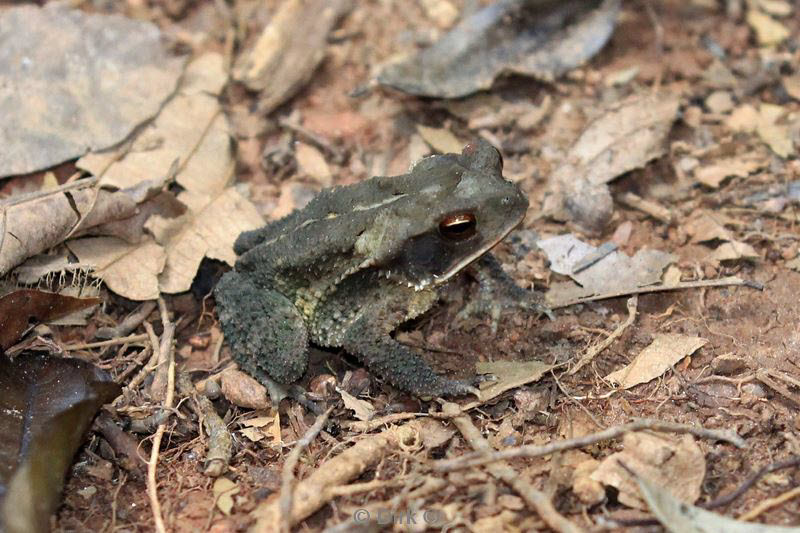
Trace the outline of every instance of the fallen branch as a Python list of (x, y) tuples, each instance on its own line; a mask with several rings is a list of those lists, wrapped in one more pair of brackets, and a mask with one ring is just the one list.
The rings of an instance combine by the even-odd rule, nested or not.
[[(560, 514), (555, 508), (547, 495), (536, 489), (505, 462), (494, 462), (486, 468), (492, 476), (503, 481), (515, 490), (531, 509), (536, 511), (545, 523), (554, 530), (561, 533), (578, 533), (583, 530)], [(455, 416), (452, 420), (469, 444), (480, 454), (485, 454), (491, 451), (492, 447), (473, 423), (470, 417), (463, 413), (458, 405), (452, 403), (448, 403), (443, 406), (443, 411)]]
[(580, 298), (565, 302), (557, 302), (550, 304), (550, 309), (556, 309), (589, 302), (638, 294), (661, 292), (699, 288), (733, 286), (743, 286), (753, 288), (757, 290), (763, 290), (764, 286), (758, 283), (732, 276), (715, 280), (705, 280), (686, 282), (681, 282), (670, 285), (659, 285), (642, 287), (612, 292)]
[(633, 295), (627, 302), (628, 316), (627, 320), (616, 328), (614, 332), (601, 342), (589, 349), (575, 366), (566, 373), (573, 375), (590, 362), (601, 352), (613, 343), (634, 322), (636, 316), (638, 304), (638, 295)]
[[(165, 362), (167, 379), (163, 407), (168, 410), (172, 409), (174, 400), (175, 380), (175, 363), (172, 342), (175, 326), (170, 320), (164, 299), (159, 298), (159, 306), (163, 328), (162, 337), (157, 349), (154, 344), (154, 352), (158, 352), (160, 361)], [(158, 498), (156, 474), (161, 442), (166, 428), (166, 422), (162, 422), (158, 427), (153, 439), (147, 474), (147, 491), (155, 524), (155, 528), (158, 533), (167, 533), (162, 515), (160, 502)]]
[[(345, 483), (361, 475), (404, 441), (412, 439), (420, 430), (415, 421), (403, 426), (390, 428), (380, 433), (364, 438), (337, 456), (323, 463), (310, 475), (295, 486), (293, 493), (292, 504), (288, 519), (291, 527), (306, 518), (329, 502)], [(256, 522), (251, 531), (256, 532), (273, 532), (280, 515), (280, 506), (278, 498), (274, 498), (258, 506), (253, 512)]]
[(290, 533), (291, 527), (290, 521), (293, 499), (293, 495), (295, 483), (295, 477), (294, 472), (301, 455), (308, 447), (320, 432), (327, 421), (333, 407), (331, 407), (322, 414), (318, 416), (314, 424), (310, 427), (302, 438), (298, 440), (284, 463), (282, 474), (282, 483), (279, 500), (280, 520), (278, 529), (283, 533)]
[(197, 392), (188, 375), (182, 372), (177, 376), (178, 392), (185, 397), (191, 398), (195, 401), (189, 404), (197, 415), (208, 437), (206, 445), (207, 451), (204, 463), (204, 474), (213, 477), (218, 477), (228, 470), (233, 448), (233, 439), (223, 419), (219, 416), (210, 400)]
[(614, 427), (592, 434), (572, 439), (567, 439), (540, 446), (532, 445), (526, 445), (502, 450), (490, 453), (476, 452), (455, 459), (436, 461), (433, 466), (435, 471), (447, 472), (471, 467), (484, 465), (498, 461), (522, 457), (529, 458), (539, 457), (563, 451), (589, 446), (607, 440), (615, 439), (627, 433), (646, 430), (683, 434), (688, 433), (700, 438), (728, 442), (739, 448), (744, 448), (745, 444), (744, 440), (731, 430), (714, 430), (678, 423), (648, 419), (638, 419), (630, 423)]

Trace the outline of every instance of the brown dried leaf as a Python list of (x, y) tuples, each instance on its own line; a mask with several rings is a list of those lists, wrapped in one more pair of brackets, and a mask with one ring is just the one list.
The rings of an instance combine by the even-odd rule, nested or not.
[(750, 9), (747, 14), (746, 18), (747, 22), (755, 32), (759, 45), (764, 46), (778, 45), (790, 36), (790, 32), (785, 26), (768, 15), (756, 9)]
[(324, 187), (328, 187), (332, 185), (332, 173), (322, 153), (316, 148), (308, 144), (300, 142), (295, 146), (295, 154), (300, 171), (304, 174), (312, 178)]
[(443, 128), (434, 128), (418, 124), (416, 128), (423, 140), (432, 148), (437, 152), (442, 153), (460, 153), (465, 143), (457, 139), (451, 131)]
[(646, 505), (640, 496), (637, 484), (620, 464), (620, 462), (641, 476), (663, 488), (680, 501), (691, 504), (697, 500), (706, 471), (705, 455), (690, 434), (677, 438), (640, 432), (626, 434), (623, 438), (624, 450), (606, 457), (590, 477), (595, 480), (618, 489), (620, 502), (627, 506), (639, 509), (646, 509)]
[(499, 75), (510, 72), (551, 80), (588, 60), (604, 46), (614, 29), (620, 4), (619, 0), (573, 0), (557, 2), (533, 2), (526, 0), (500, 0), (461, 21), (458, 25), (433, 45), (415, 56), (385, 65), (376, 77), (379, 83), (413, 94), (435, 97), (454, 98), (465, 96), (490, 87)]
[(101, 301), (97, 298), (78, 298), (30, 289), (21, 289), (0, 297), (0, 347), (4, 350), (12, 346), (33, 323), (39, 323), (48, 322), (96, 305)]
[(648, 382), (660, 376), (685, 357), (691, 354), (707, 343), (707, 339), (679, 334), (659, 334), (654, 339), (652, 343), (638, 354), (630, 364), (606, 376), (607, 380), (617, 383), (624, 389), (629, 389), (639, 384)]
[(76, 190), (61, 191), (45, 195), (36, 195), (30, 200), (13, 197), (5, 202), (6, 206), (0, 205), (0, 275), (4, 275), (23, 261), (60, 243), (69, 236), (111, 221), (126, 219), (136, 214), (137, 202), (127, 191), (112, 192), (95, 188), (84, 188)]
[[(184, 59), (169, 56), (156, 26), (151, 23), (113, 15), (90, 14), (51, 3), (42, 8), (30, 5), (9, 7), (0, 11), (0, 33), (3, 37), (3, 45), (0, 49), (0, 85), (4, 90), (0, 103), (0, 147), (0, 176), (33, 172), (82, 155), (89, 149), (98, 150), (113, 146), (127, 137), (134, 128), (156, 114), (166, 98), (174, 91)], [(67, 69), (64, 58), (69, 58)]]
[(337, 388), (337, 391), (340, 395), (343, 401), (345, 408), (352, 410), (356, 419), (363, 421), (369, 421), (375, 416), (375, 407), (369, 402), (355, 397), (343, 389)]
[(611, 199), (605, 184), (624, 173), (643, 166), (651, 160), (664, 154), (666, 150), (665, 140), (677, 115), (680, 101), (676, 95), (667, 93), (657, 94), (646, 93), (637, 95), (616, 104), (587, 126), (573, 145), (564, 161), (551, 175), (550, 194), (545, 203), (545, 212), (550, 216), (563, 220), (570, 219), (593, 231), (601, 230), (611, 217), (613, 207)]
[(657, 283), (662, 279), (664, 270), (677, 259), (675, 255), (656, 250), (641, 249), (632, 258), (619, 251), (611, 252), (588, 267), (575, 273), (573, 268), (587, 257), (598, 252), (597, 248), (581, 241), (571, 234), (566, 234), (538, 241), (537, 245), (544, 251), (550, 262), (551, 271), (569, 276), (577, 282), (554, 282), (546, 296), (549, 305), (558, 306), (578, 299), (610, 293), (623, 293)]
[(289, 0), (281, 5), (252, 48), (241, 54), (233, 69), (233, 78), (255, 91), (260, 91), (259, 113), (268, 114), (291, 97), (308, 82), (312, 74), (325, 57), (328, 35), (342, 17), (352, 9), (352, 0)]
[(723, 243), (719, 246), (710, 254), (709, 258), (716, 261), (734, 261), (743, 259), (752, 260), (760, 259), (760, 256), (752, 246), (743, 242), (733, 240), (733, 241)]
[[(196, 59), (187, 67), (184, 81), (175, 97), (168, 103), (154, 122), (135, 139), (132, 151), (113, 154), (90, 154), (77, 162), (80, 167), (95, 173), (104, 172), (101, 183), (116, 186), (130, 186), (154, 176), (168, 176), (175, 162), (180, 162), (174, 179), (184, 189), (176, 199), (188, 208), (184, 216), (174, 217), (174, 212), (153, 214), (144, 225), (166, 252), (166, 261), (158, 275), (159, 292), (174, 293), (188, 291), (204, 256), (232, 264), (236, 261), (232, 246), (237, 236), (243, 231), (260, 227), (263, 221), (254, 206), (230, 186), (234, 162), (230, 148), (229, 126), (220, 108), (217, 95), (227, 80), (222, 58), (217, 54), (206, 54)], [(152, 258), (157, 246), (151, 243), (147, 255)], [(146, 294), (151, 295), (152, 284), (148, 281)], [(150, 266), (157, 267), (159, 263), (150, 261)], [(133, 294), (120, 294), (133, 299)], [(139, 291), (135, 297), (140, 298), (143, 293)]]
[(715, 161), (711, 164), (697, 167), (694, 172), (695, 179), (702, 184), (712, 188), (718, 188), (721, 183), (727, 178), (732, 177), (745, 177), (767, 166), (769, 162), (762, 156), (755, 153), (750, 153)]
[(132, 300), (141, 301), (155, 299), (159, 297), (158, 276), (165, 267), (166, 255), (163, 248), (151, 240), (146, 240), (142, 243), (132, 244), (113, 237), (98, 237), (72, 240), (67, 243), (70, 251), (76, 255), (82, 264), (90, 266), (93, 270), (92, 274), (104, 281), (110, 290)]

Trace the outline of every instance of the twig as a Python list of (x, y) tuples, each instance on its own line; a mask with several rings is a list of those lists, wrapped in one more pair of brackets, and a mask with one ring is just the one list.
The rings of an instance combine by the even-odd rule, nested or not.
[(794, 385), (798, 385), (792, 379), (787, 376), (783, 375), (779, 372), (773, 371), (769, 369), (759, 369), (756, 373), (756, 379), (760, 381), (777, 392), (796, 406), (794, 407), (800, 406), (800, 397), (794, 394), (785, 386), (771, 378), (781, 379)]
[(106, 411), (101, 411), (93, 423), (95, 427), (112, 448), (116, 456), (116, 462), (125, 470), (141, 476), (142, 459), (139, 454), (138, 444), (131, 434), (124, 431), (118, 426)]
[(157, 366), (153, 380), (150, 386), (150, 392), (151, 398), (159, 400), (164, 399), (168, 393), (166, 390), (168, 378), (168, 361), (172, 356), (173, 352), (172, 347), (176, 325), (169, 318), (165, 303), (163, 298), (159, 298), (158, 303), (163, 326), (163, 330), (160, 342), (159, 355), (156, 365)]
[(627, 192), (617, 197), (617, 200), (631, 208), (639, 210), (661, 222), (668, 225), (673, 222), (673, 216), (670, 210), (655, 202), (644, 199), (631, 192)]
[(149, 338), (148, 334), (138, 334), (134, 335), (130, 335), (126, 337), (121, 337), (107, 340), (88, 343), (83, 343), (63, 346), (65, 351), (72, 351), (99, 348), (131, 343), (139, 343), (146, 340)]
[[(394, 427), (359, 440), (354, 445), (335, 457), (322, 463), (312, 474), (298, 483), (294, 489), (292, 508), (289, 516), (290, 524), (296, 524), (322, 507), (334, 497), (330, 489), (334, 487), (338, 487), (359, 476), (399, 446), (399, 442), (405, 442), (417, 438), (421, 429), (415, 420), (402, 426)], [(271, 532), (275, 530), (275, 525), (280, 519), (279, 501), (271, 500), (258, 506), (252, 513), (257, 520), (251, 531), (255, 533), (262, 532)]]
[[(563, 533), (580, 533), (581, 529), (563, 516), (557, 511), (546, 494), (536, 489), (510, 466), (503, 462), (496, 462), (486, 467), (490, 474), (496, 478), (501, 480), (513, 488), (532, 509), (536, 511), (545, 523), (555, 531)], [(466, 440), (479, 454), (491, 453), (492, 447), (473, 423), (470, 417), (463, 413), (452, 419), (454, 423)], [(448, 403), (443, 406), (443, 410), (454, 414), (461, 411), (459, 405)]]
[(278, 529), (282, 533), (290, 533), (291, 529), (291, 512), (292, 508), (295, 484), (295, 478), (294, 471), (302, 453), (307, 448), (320, 432), (327, 421), (334, 407), (330, 407), (322, 415), (318, 416), (314, 424), (310, 427), (302, 438), (296, 442), (294, 447), (287, 458), (284, 464), (282, 474), (282, 483), (279, 502), (279, 514), (280, 520)]
[(204, 396), (197, 394), (188, 374), (181, 372), (177, 379), (179, 393), (184, 396), (193, 398), (194, 402), (192, 405), (193, 409), (198, 416), (208, 436), (206, 458), (204, 464), (204, 474), (213, 477), (218, 477), (227, 471), (232, 453), (232, 437), (223, 419), (219, 416), (210, 400)]
[(753, 288), (759, 290), (763, 290), (763, 285), (756, 282), (742, 279), (734, 276), (713, 280), (703, 280), (687, 282), (682, 282), (672, 285), (660, 285), (650, 286), (628, 289), (580, 298), (565, 302), (557, 302), (550, 304), (550, 309), (556, 309), (578, 304), (630, 295), (698, 288), (732, 286), (743, 286)]
[[(167, 377), (166, 392), (163, 406), (167, 409), (173, 408), (175, 384), (175, 367), (174, 352), (172, 344), (172, 337), (174, 333), (174, 324), (170, 320), (164, 299), (159, 298), (158, 302), (163, 326), (163, 331), (161, 341), (158, 345), (159, 360), (167, 362), (166, 367)], [(151, 453), (148, 465), (147, 488), (148, 495), (154, 519), (155, 528), (158, 533), (167, 533), (162, 515), (160, 502), (158, 498), (156, 474), (161, 442), (166, 428), (166, 422), (159, 424), (153, 439)]]
[(800, 465), (800, 456), (793, 456), (788, 459), (769, 464), (763, 467), (753, 474), (734, 491), (726, 495), (704, 504), (699, 505), (706, 509), (711, 509), (727, 505), (735, 500), (743, 494), (760, 479), (767, 474), (781, 469)]
[(800, 486), (799, 486), (783, 493), (777, 497), (768, 499), (761, 502), (748, 512), (741, 515), (736, 519), (738, 520), (747, 522), (753, 520), (765, 511), (789, 500), (800, 496)]
[(634, 322), (636, 316), (638, 304), (638, 296), (634, 295), (627, 300), (628, 317), (626, 321), (615, 329), (608, 337), (598, 344), (590, 348), (575, 366), (566, 373), (570, 375), (573, 375), (590, 362), (601, 352), (611, 345), (616, 339), (620, 337), (625, 330)]
[(543, 456), (566, 450), (585, 447), (600, 442), (617, 438), (627, 433), (646, 430), (684, 434), (688, 433), (697, 437), (728, 442), (739, 448), (744, 448), (745, 444), (744, 440), (731, 430), (710, 430), (705, 428), (658, 420), (646, 419), (637, 419), (630, 423), (614, 427), (592, 434), (572, 439), (567, 439), (540, 446), (528, 445), (505, 449), (487, 454), (478, 452), (465, 455), (456, 459), (442, 460), (434, 463), (434, 470), (445, 472), (492, 463), (496, 461), (516, 458), (520, 457), (531, 458)]
[(157, 303), (153, 301), (149, 301), (144, 303), (135, 311), (126, 317), (115, 327), (109, 327), (99, 328), (95, 334), (95, 338), (102, 339), (113, 339), (127, 335), (136, 329), (150, 314), (156, 307)]
[(132, 372), (138, 367), (144, 364), (145, 360), (151, 356), (152, 352), (152, 347), (148, 345), (142, 350), (139, 354), (120, 374), (115, 377), (115, 381), (118, 383), (123, 383)]
[(383, 426), (428, 415), (425, 413), (419, 413), (405, 412), (403, 413), (396, 413), (377, 418), (367, 421), (345, 421), (341, 424), (343, 428), (356, 432), (370, 432)]

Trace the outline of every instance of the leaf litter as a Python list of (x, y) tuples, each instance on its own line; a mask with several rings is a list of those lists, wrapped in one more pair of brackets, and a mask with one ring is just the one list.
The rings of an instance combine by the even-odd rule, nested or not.
[[(65, 186), (115, 194), (137, 187), (148, 194), (132, 196), (135, 214), (82, 231), (73, 215), (50, 245), (11, 272), (17, 280), (49, 285), (85, 275), (85, 263), (59, 245), (110, 239), (125, 255), (91, 259), (117, 294), (162, 298), (160, 326), (149, 307), (125, 336), (93, 341), (94, 331), (127, 318), (132, 303), (108, 293), (85, 327), (39, 326), (24, 343), (45, 352), (65, 347), (108, 368), (127, 387), (107, 423), (81, 458), (69, 483), (56, 523), (63, 529), (105, 528), (114, 506), (116, 525), (153, 524), (156, 503), (168, 524), (234, 529), (294, 524), (311, 530), (352, 525), (354, 509), (433, 509), (469, 528), (574, 531), (646, 516), (644, 484), (590, 478), (600, 463), (611, 470), (615, 452), (669, 492), (691, 489), (684, 501), (709, 501), (721, 493), (733, 495), (723, 513), (792, 524), (791, 467), (775, 475), (779, 482), (742, 486), (741, 471), (788, 461), (794, 452), (786, 439), (799, 392), (794, 346), (798, 281), (790, 269), (800, 252), (795, 234), (797, 107), (792, 81), (797, 75), (790, 37), (763, 47), (748, 15), (753, 9), (795, 32), (798, 24), (783, 2), (705, 2), (623, 4), (605, 23), (615, 29), (608, 45), (558, 74), (503, 78), (490, 61), (485, 74), (449, 90), (473, 91), (477, 82), (491, 88), (462, 100), (419, 99), (381, 90), (347, 96), (401, 51), (433, 48), (488, 4), (443, 0), (354, 4), (337, 22), (307, 16), (321, 5), (313, 2), (246, 3), (199, 3), (181, 13), (154, 1), (135, 16), (154, 21), (200, 62), (156, 118), (118, 146), (82, 159), (77, 182), (71, 164), (46, 176), (15, 177), (2, 190), (8, 200), (19, 186), (39, 195)], [(234, 380), (226, 345), (209, 333), (219, 329), (205, 295), (230, 251), (223, 244), (202, 250), (189, 236), (215, 241), (196, 218), (242, 218), (217, 208), (216, 199), (235, 192), (271, 219), (301, 204), (322, 185), (353, 183), (376, 173), (395, 173), (435, 150), (446, 151), (481, 135), (503, 151), (506, 176), (524, 188), (532, 205), (523, 227), (494, 250), (510, 274), (528, 289), (545, 290), (563, 306), (553, 322), (509, 311), (495, 336), (481, 320), (468, 330), (447, 302), (428, 319), (413, 322), (397, 338), (426, 350), (434, 367), (450, 374), (486, 372), (480, 399), (467, 399), (460, 408), (409, 398), (375, 379), (357, 361), (326, 352), (311, 357), (310, 404), (287, 398), (271, 413), (263, 386), (244, 374)], [(120, 435), (147, 452), (153, 430), (164, 438), (154, 451), (156, 490), (126, 469)], [(464, 458), (472, 447), (485, 460), (498, 452), (515, 454), (540, 443), (547, 452), (446, 473), (426, 465)], [(608, 17), (598, 1), (562, 20), (541, 53), (563, 46), (565, 30), (574, 29), (579, 54), (588, 50), (581, 24), (588, 13)], [(281, 23), (283, 9), (292, 10), (297, 30), (272, 49), (255, 45)], [(238, 493), (220, 509), (209, 477), (225, 474)], [(322, 384), (337, 385), (358, 403), (362, 421)], [(248, 60), (261, 86), (223, 72)], [(173, 365), (178, 385), (172, 404), (147, 394), (166, 392)], [(627, 389), (603, 379), (619, 370), (638, 376)], [(572, 240), (544, 253), (537, 244), (572, 232)], [(313, 422), (319, 406), (334, 407), (324, 428)], [(665, 436), (670, 431), (693, 432), (693, 446)], [(167, 487), (180, 482), (188, 491), (179, 506)], [(288, 447), (298, 450), (289, 477), (282, 466)], [(133, 286), (114, 284), (110, 272), (127, 258), (139, 258), (113, 275)], [(658, 350), (643, 348), (663, 335), (675, 340)], [(185, 263), (172, 255), (177, 243), (190, 252)], [(245, 425), (251, 415), (271, 420), (262, 427)], [(608, 499), (606, 486), (620, 486), (620, 499)], [(623, 422), (641, 416), (660, 419), (644, 424)], [(166, 287), (194, 290), (165, 297)], [(636, 443), (625, 434), (648, 429)], [(236, 116), (236, 133), (223, 118)], [(145, 433), (134, 438), (126, 423)], [(553, 456), (554, 448), (576, 446)]]

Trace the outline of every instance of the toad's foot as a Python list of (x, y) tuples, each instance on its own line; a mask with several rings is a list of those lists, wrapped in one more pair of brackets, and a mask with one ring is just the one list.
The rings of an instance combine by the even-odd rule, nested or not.
[(501, 314), (508, 309), (516, 309), (545, 315), (552, 320), (555, 318), (551, 310), (543, 304), (540, 296), (517, 286), (513, 280), (503, 269), (495, 257), (490, 254), (486, 254), (470, 267), (470, 272), (477, 280), (479, 285), (477, 295), (471, 299), (457, 315), (457, 319), (462, 319), (482, 314), (489, 315), (491, 319), (491, 332), (496, 334)]

